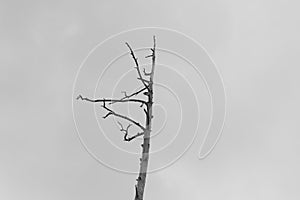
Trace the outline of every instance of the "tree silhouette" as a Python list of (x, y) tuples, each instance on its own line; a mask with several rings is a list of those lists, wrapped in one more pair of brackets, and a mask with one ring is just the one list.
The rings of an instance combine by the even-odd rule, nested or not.
[[(120, 127), (120, 131), (124, 133), (124, 141), (128, 142), (138, 137), (143, 136), (142, 152), (142, 156), (140, 159), (140, 166), (139, 173), (135, 187), (135, 200), (142, 200), (143, 198), (146, 181), (147, 172), (149, 157), (150, 141), (151, 127), (153, 115), (152, 116), (153, 98), (153, 92), (154, 76), (156, 56), (156, 39), (153, 35), (153, 47), (149, 49), (151, 50), (151, 54), (144, 58), (151, 58), (152, 62), (151, 71), (147, 73), (144, 67), (143, 71), (143, 75), (142, 75), (137, 57), (136, 57), (134, 52), (130, 45), (127, 42), (125, 43), (129, 50), (132, 58), (135, 64), (135, 68), (137, 72), (138, 77), (137, 79), (142, 83), (143, 87), (139, 90), (131, 94), (128, 94), (123, 90), (124, 97), (117, 99), (90, 99), (79, 95), (76, 100), (82, 100), (94, 103), (102, 103), (102, 107), (108, 112), (103, 118), (105, 119), (110, 116), (114, 116), (120, 118), (129, 122), (126, 128), (120, 121), (117, 122)], [(145, 125), (143, 125), (137, 121), (129, 117), (116, 112), (109, 106), (116, 103), (129, 103), (127, 102), (139, 103), (145, 114)], [(141, 131), (135, 134), (129, 134), (129, 128), (133, 125), (137, 126)], [(137, 96), (141, 94), (147, 96), (147, 100), (139, 99), (133, 97)]]

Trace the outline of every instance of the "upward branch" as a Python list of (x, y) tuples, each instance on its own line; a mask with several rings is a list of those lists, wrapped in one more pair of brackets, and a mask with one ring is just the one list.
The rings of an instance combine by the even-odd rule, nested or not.
[[(138, 90), (138, 91), (133, 93), (129, 95), (125, 92), (127, 91), (122, 91), (122, 92), (124, 95), (124, 97), (118, 100), (120, 101), (127, 100), (125, 99), (130, 99), (132, 97), (137, 95), (147, 89), (146, 87), (141, 88), (143, 89)], [(110, 102), (110, 104), (117, 103), (115, 102)], [(142, 105), (145, 104), (144, 100)]]
[(146, 87), (145, 88), (149, 89), (148, 85), (145, 81), (145, 79), (143, 79), (142, 74), (141, 75), (139, 64), (137, 59), (134, 53), (134, 52), (129, 44), (127, 42), (124, 44), (126, 44), (130, 51), (130, 53), (135, 63), (136, 67), (135, 67), (137, 71), (139, 78), (137, 79), (141, 80), (142, 84)]

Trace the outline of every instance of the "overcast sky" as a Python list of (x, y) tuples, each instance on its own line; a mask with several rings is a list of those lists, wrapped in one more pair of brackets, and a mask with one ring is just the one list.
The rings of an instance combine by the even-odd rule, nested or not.
[[(85, 149), (79, 141), (72, 113), (72, 96), (73, 84), (80, 65), (92, 49), (111, 35), (133, 28), (154, 26), (173, 29), (184, 33), (203, 45), (216, 64), (223, 78), (227, 99), (227, 114), (225, 126), (220, 140), (213, 152), (204, 160), (198, 159), (201, 136), (181, 158), (171, 166), (149, 175), (146, 186), (145, 199), (206, 199), (213, 200), (268, 199), (277, 200), (286, 199), (295, 200), (300, 198), (299, 183), (300, 175), (299, 86), (300, 15), (298, 11), (300, 3), (296, 1), (263, 0), (243, 1), (232, 0), (182, 1), (75, 1), (2, 1), (0, 3), (0, 85), (1, 89), (0, 120), (0, 199), (15, 200), (53, 200), (133, 199), (136, 175), (121, 173), (98, 163)], [(157, 106), (156, 131), (163, 127), (162, 121), (166, 120), (165, 131), (166, 137), (153, 144), (158, 150), (170, 137), (181, 120), (177, 117), (180, 112), (175, 96), (164, 87), (157, 85), (157, 92), (162, 104)], [(193, 78), (180, 78), (180, 74), (169, 75), (182, 67), (172, 62), (169, 67), (162, 66), (158, 70), (157, 80), (164, 84), (170, 84), (183, 105), (183, 111), (197, 116), (198, 110), (192, 110), (198, 103), (193, 99), (187, 103), (183, 96), (193, 95), (185, 80), (193, 82)], [(114, 128), (113, 134), (109, 138), (127, 151), (140, 152), (139, 140), (132, 145), (123, 143), (121, 134), (111, 120), (102, 121), (101, 116), (103, 112), (97, 110), (98, 121), (106, 133)], [(198, 97), (204, 97), (198, 101), (204, 125), (199, 127), (205, 129), (209, 113), (207, 97), (204, 81), (199, 79), (199, 87), (192, 86), (204, 94), (197, 93)], [(100, 149), (93, 149), (97, 157), (105, 157), (116, 166), (134, 169), (139, 161), (126, 163), (127, 157), (113, 157), (110, 151), (104, 152)], [(131, 86), (127, 80), (134, 71), (129, 71), (128, 76), (116, 86), (114, 95), (118, 96), (120, 90)], [(152, 38), (136, 42), (131, 35), (130, 42), (134, 47), (152, 46)], [(153, 168), (165, 165), (169, 158), (167, 154), (152, 160)], [(87, 66), (94, 66), (102, 60), (100, 51), (90, 58)], [(196, 125), (192, 118), (183, 117), (183, 124), (191, 128)], [(79, 111), (91, 110), (91, 105), (76, 102)], [(115, 70), (105, 77), (103, 81), (115, 81)], [(127, 51), (123, 42), (112, 46), (122, 52)], [(92, 78), (82, 79), (82, 83), (89, 84), (97, 74), (90, 72)], [(175, 154), (183, 151), (177, 139), (180, 148), (172, 147), (170, 152)], [(93, 95), (94, 87), (78, 91)], [(121, 62), (133, 64), (129, 57), (124, 56)], [(103, 85), (99, 84), (95, 94), (102, 94)], [(100, 141), (89, 138), (95, 147), (99, 147)], [(81, 125), (88, 126), (91, 121), (80, 119)], [(191, 141), (181, 134), (183, 145)], [(97, 130), (91, 128), (86, 134), (80, 131), (84, 137), (89, 137), (88, 133)], [(206, 54), (202, 51), (199, 55), (207, 59)], [(141, 57), (148, 51), (140, 51)], [(96, 118), (93, 113), (89, 117)], [(161, 53), (162, 60), (165, 54)]]

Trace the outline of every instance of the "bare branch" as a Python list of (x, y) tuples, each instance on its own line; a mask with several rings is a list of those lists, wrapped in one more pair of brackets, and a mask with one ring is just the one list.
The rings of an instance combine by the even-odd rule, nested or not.
[(111, 112), (108, 112), (105, 116), (102, 117), (105, 119), (110, 115), (114, 113)]
[(124, 44), (126, 44), (130, 51), (130, 53), (134, 61), (136, 66), (135, 68), (137, 69), (138, 75), (140, 78), (144, 86), (148, 89), (148, 86), (144, 80), (143, 82), (143, 78), (141, 74), (138, 61), (134, 53), (134, 52), (129, 44), (127, 42)]
[[(110, 104), (115, 103), (133, 102), (135, 102), (139, 103), (147, 105), (146, 104), (147, 102), (143, 100), (139, 99), (125, 99), (126, 98), (119, 99), (91, 99), (84, 97), (81, 96), (83, 95), (80, 95), (75, 99), (80, 100), (78, 99), (91, 102), (95, 103), (102, 102), (109, 102)], [(125, 97), (128, 98), (129, 98), (129, 96)], [(140, 92), (143, 91), (142, 89)]]
[(117, 123), (118, 123), (120, 127), (120, 131), (123, 132), (124, 132), (124, 141), (128, 141), (128, 142), (136, 138), (137, 137), (138, 137), (144, 134), (144, 132), (138, 133), (136, 135), (129, 137), (128, 138), (128, 133), (129, 129), (132, 124), (129, 124), (125, 130), (121, 122), (118, 121)]
[(152, 73), (147, 73), (144, 67), (143, 70), (145, 76), (150, 76), (151, 74)]
[(137, 133), (136, 135), (129, 137), (125, 138), (125, 141), (130, 141), (140, 136), (144, 135), (144, 132), (139, 132), (141, 133)]
[(141, 80), (144, 82), (150, 83), (150, 81), (142, 78), (137, 77), (139, 78), (136, 79)]
[(107, 101), (103, 101), (103, 103), (102, 107), (108, 111), (108, 113), (103, 117), (104, 119), (111, 115), (124, 119), (134, 124), (140, 128), (144, 131), (147, 129), (141, 125), (141, 124), (134, 120), (128, 117), (115, 112), (115, 111), (112, 110), (107, 107), (106, 106), (105, 102)]
[[(128, 96), (126, 91), (121, 91), (121, 93), (124, 93), (124, 97), (123, 97), (120, 99), (118, 100), (122, 101), (126, 99), (128, 99), (132, 97), (137, 95), (148, 88), (144, 87), (142, 89), (138, 90), (138, 91), (133, 93), (129, 95)], [(145, 101), (139, 103), (142, 103), (140, 107), (142, 107), (145, 103)], [(108, 104), (113, 104), (117, 102), (111, 102)]]
[(123, 91), (121, 92), (125, 94), (125, 96), (119, 100), (123, 100), (127, 98), (132, 98), (130, 97), (135, 96), (147, 89), (146, 87), (141, 88), (143, 89), (138, 90), (138, 91), (133, 93), (129, 95), (126, 94), (126, 91)]
[(126, 141), (128, 135), (128, 131), (130, 127), (132, 124), (129, 124), (125, 130), (121, 122), (118, 121), (117, 123), (120, 125), (120, 131), (123, 132), (124, 132), (124, 140)]

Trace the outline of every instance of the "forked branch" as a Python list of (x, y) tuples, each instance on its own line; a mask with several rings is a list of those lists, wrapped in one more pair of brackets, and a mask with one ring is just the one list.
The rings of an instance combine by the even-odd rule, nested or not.
[(137, 137), (138, 137), (144, 134), (144, 132), (138, 133), (135, 135), (128, 137), (128, 133), (129, 129), (132, 124), (129, 124), (125, 130), (121, 122), (118, 121), (117, 123), (118, 123), (120, 127), (120, 131), (123, 132), (124, 132), (124, 141), (127, 141), (128, 142), (136, 138)]

